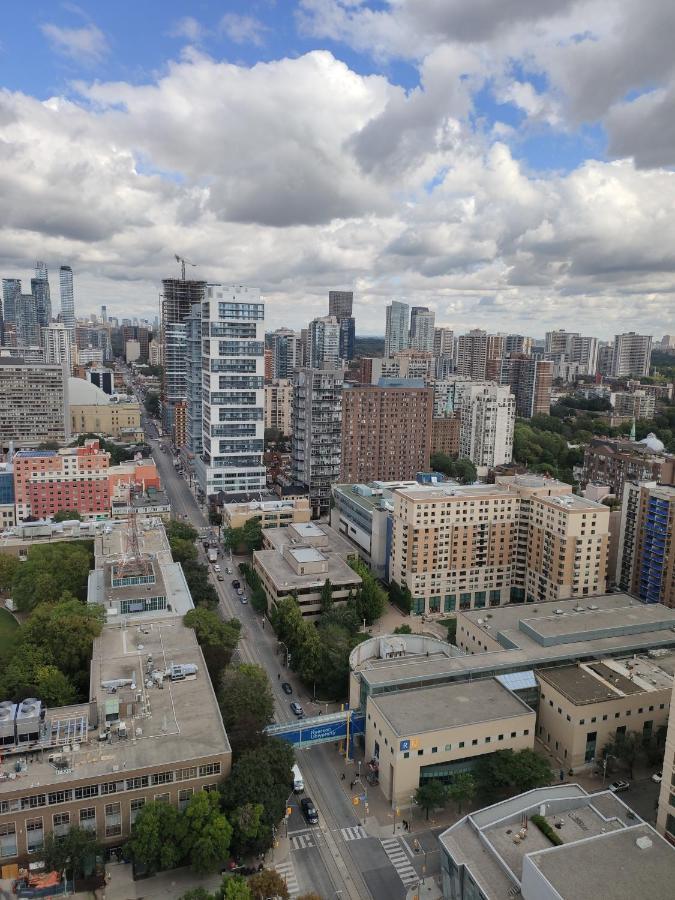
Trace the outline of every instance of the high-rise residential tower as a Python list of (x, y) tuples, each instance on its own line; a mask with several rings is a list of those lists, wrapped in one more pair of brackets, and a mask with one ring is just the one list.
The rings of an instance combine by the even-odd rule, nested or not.
[(509, 463), (512, 459), (515, 418), (515, 400), (509, 387), (491, 382), (469, 384), (462, 392), (460, 403), (460, 456), (471, 460), (480, 471)]
[(72, 371), (72, 344), (70, 338), (70, 334), (62, 323), (50, 323), (48, 326), (41, 329), (41, 340), (45, 356), (45, 363), (49, 365), (54, 364), (63, 364), (69, 376)]
[(637, 376), (648, 376), (650, 370), (652, 346), (652, 337), (631, 332), (616, 335), (614, 341), (611, 373), (613, 377), (622, 377), (630, 375)]
[(272, 363), (271, 380), (290, 379), (294, 370), (303, 366), (302, 338), (300, 333), (283, 327), (267, 335), (267, 340), (272, 356)]
[(331, 485), (339, 481), (341, 460), (342, 408), (343, 375), (341, 370), (331, 370), (306, 368), (296, 371), (293, 381), (291, 470), (294, 481), (307, 486), (313, 516), (318, 517), (329, 512), (331, 499)]
[(456, 373), (477, 380), (491, 379), (498, 380), (500, 361), (504, 351), (504, 337), (500, 335), (491, 335), (480, 329), (475, 329), (466, 334), (460, 335), (457, 342), (456, 367)]
[(339, 367), (340, 353), (340, 324), (335, 316), (327, 316), (312, 320), (309, 326), (309, 349), (310, 367), (320, 369), (335, 369)]
[(516, 408), (516, 415), (522, 418), (530, 418), (536, 415), (549, 415), (550, 411), (553, 370), (553, 362), (534, 358), (520, 354), (514, 354), (509, 357), (501, 360), (500, 383), (509, 385), (515, 398)]
[(675, 608), (675, 486), (650, 482), (627, 482), (624, 486), (616, 577), (619, 587), (629, 591), (645, 603), (660, 603)]
[(202, 302), (206, 283), (202, 281), (169, 278), (162, 281), (163, 290), (161, 297), (161, 332), (163, 371), (161, 391), (162, 414), (164, 431), (174, 436), (175, 412), (176, 404), (185, 402), (187, 398), (186, 367), (186, 321), (194, 304)]
[(60, 286), (61, 310), (61, 318), (64, 325), (74, 333), (76, 323), (75, 314), (73, 276), (72, 268), (70, 266), (62, 265), (59, 272)]
[(384, 355), (389, 358), (399, 351), (409, 348), (409, 305), (396, 300), (386, 307), (386, 326)]
[(2, 304), (3, 320), (5, 324), (16, 324), (16, 303), (17, 299), (21, 294), (21, 280), (14, 278), (2, 278), (3, 303)]
[(201, 308), (202, 364), (202, 456), (197, 472), (204, 495), (209, 496), (222, 491), (225, 496), (258, 492), (266, 488), (266, 470), (263, 464), (264, 432), (264, 307), (259, 289), (238, 284), (207, 284)]
[(434, 328), (435, 316), (434, 312), (425, 307), (414, 306), (411, 311), (410, 326), (409, 345), (411, 349), (429, 352), (433, 352), (434, 346)]
[(17, 347), (34, 347), (40, 345), (40, 328), (38, 320), (37, 302), (34, 294), (21, 294), (15, 298), (16, 326), (16, 333)]
[(202, 338), (201, 317), (202, 311), (201, 304), (194, 304), (185, 322), (186, 332), (186, 422), (185, 435), (187, 448), (194, 458), (200, 457), (202, 452), (202, 432), (203, 428), (202, 415)]
[(31, 281), (31, 292), (34, 296), (36, 300), (38, 324), (41, 328), (47, 326), (51, 322), (52, 314), (49, 283), (48, 278), (48, 271), (46, 263), (39, 261), (35, 263), (35, 276)]

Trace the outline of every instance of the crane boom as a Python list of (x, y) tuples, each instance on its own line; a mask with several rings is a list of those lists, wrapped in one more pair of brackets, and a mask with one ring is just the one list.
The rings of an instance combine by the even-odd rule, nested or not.
[(185, 281), (186, 271), (186, 265), (194, 266), (195, 268), (197, 264), (192, 263), (185, 258), (177, 254), (174, 254), (175, 260), (181, 264), (181, 277), (182, 281)]

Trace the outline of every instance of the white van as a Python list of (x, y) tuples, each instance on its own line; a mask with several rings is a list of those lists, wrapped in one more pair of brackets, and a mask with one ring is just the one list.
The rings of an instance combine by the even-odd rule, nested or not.
[(296, 793), (300, 793), (304, 791), (304, 781), (300, 770), (297, 764), (294, 764), (292, 768), (293, 784), (293, 791)]

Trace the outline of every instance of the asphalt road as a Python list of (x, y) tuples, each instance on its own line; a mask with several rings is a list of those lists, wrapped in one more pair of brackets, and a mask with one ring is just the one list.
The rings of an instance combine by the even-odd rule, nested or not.
[[(292, 879), (298, 882), (293, 894), (313, 891), (324, 897), (359, 900), (370, 897), (374, 900), (404, 900), (409, 887), (423, 875), (424, 853), (414, 853), (411, 839), (401, 836), (384, 841), (368, 836), (360, 826), (361, 820), (335, 773), (333, 765), (334, 748), (332, 744), (298, 751), (297, 757), (305, 782), (305, 795), (312, 798), (319, 812), (319, 826), (309, 826), (300, 812), (298, 796), (290, 795), (291, 817), (281, 826), (285, 835), (287, 823), (290, 851), (289, 860), (273, 859), (273, 864), (283, 867), (291, 885)], [(267, 671), (275, 703), (275, 721), (291, 721), (290, 700), (299, 699), (308, 714), (316, 714), (321, 711), (306, 696), (285, 695), (280, 687), (286, 672), (276, 639), (268, 622), (263, 628), (263, 619), (248, 604), (242, 605), (230, 583), (237, 573), (238, 557), (231, 560), (227, 555), (219, 560), (222, 569), (231, 562), (235, 573), (218, 582), (210, 565), (211, 577), (220, 599), (220, 609), (225, 618), (237, 617), (243, 624), (238, 651), (242, 660), (260, 665)], [(146, 418), (144, 423), (153, 454), (175, 518), (185, 520), (199, 529), (209, 524), (184, 479), (175, 472), (172, 452), (161, 452), (153, 424)], [(433, 832), (416, 835), (428, 853), (426, 874), (431, 875), (438, 871), (438, 853)], [(200, 560), (207, 562), (200, 544)]]
[[(651, 824), (655, 824), (657, 811), (658, 798), (660, 790), (660, 784), (654, 782), (649, 778), (631, 781), (629, 789), (617, 795), (623, 802), (645, 821)], [(625, 775), (614, 775), (606, 779), (605, 790), (613, 780), (625, 779)]]

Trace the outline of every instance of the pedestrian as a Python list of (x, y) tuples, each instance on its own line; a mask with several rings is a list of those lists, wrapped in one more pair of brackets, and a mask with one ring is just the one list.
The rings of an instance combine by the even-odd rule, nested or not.
[(346, 778), (346, 776), (344, 772), (343, 772), (341, 776), (341, 780), (344, 781)]
[(280, 680), (281, 676), (279, 672), (278, 675), (278, 680)]
[(353, 790), (355, 782), (356, 781), (351, 781), (350, 784), (350, 790)]

